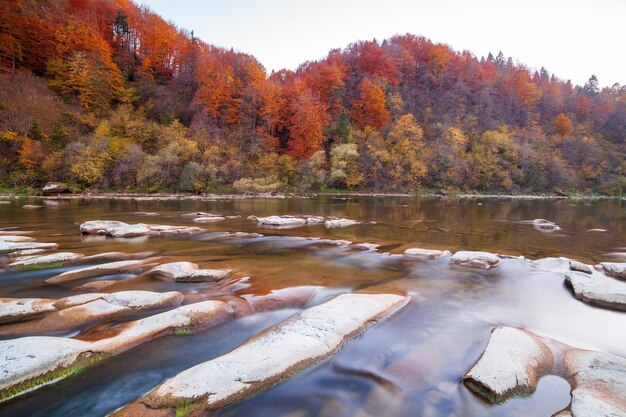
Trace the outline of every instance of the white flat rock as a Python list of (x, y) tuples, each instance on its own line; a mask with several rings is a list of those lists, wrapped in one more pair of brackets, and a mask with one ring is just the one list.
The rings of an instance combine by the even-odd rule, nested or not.
[(80, 305), (99, 299), (108, 294), (102, 293), (89, 293), (87, 294), (82, 294), (66, 297), (58, 300), (53, 304), (56, 309), (61, 310)]
[(593, 271), (591, 267), (581, 262), (575, 261), (571, 261), (569, 262), (570, 270), (574, 271), (581, 272), (588, 274), (592, 274)]
[(0, 324), (8, 323), (32, 319), (38, 317), (39, 317), (57, 309), (52, 305), (57, 301), (53, 299), (31, 298), (0, 298)]
[(326, 220), (323, 225), (327, 228), (335, 228), (346, 227), (354, 225), (359, 224), (359, 222), (354, 220), (342, 218), (340, 219), (336, 219)]
[(134, 237), (151, 235), (152, 233), (150, 228), (143, 224), (135, 224), (111, 229), (109, 233), (112, 237), (127, 238)]
[(0, 252), (8, 252), (24, 250), (39, 249), (52, 250), (56, 249), (60, 246), (55, 243), (29, 242), (18, 242), (0, 241)]
[(614, 310), (626, 311), (626, 282), (622, 281), (596, 273), (591, 275), (585, 273), (569, 272), (565, 274), (566, 280), (573, 289), (575, 297), (587, 303)]
[(41, 268), (53, 266), (61, 266), (81, 259), (84, 255), (70, 252), (59, 252), (46, 255), (34, 255), (17, 258), (14, 262), (10, 263), (9, 266), (18, 269)]
[(618, 278), (626, 280), (626, 263), (601, 262), (600, 264), (604, 270), (607, 275)]
[(151, 269), (149, 272), (165, 276), (170, 279), (181, 282), (208, 281), (220, 280), (229, 275), (230, 270), (199, 269), (198, 264), (182, 261), (184, 262), (176, 262), (159, 265)]
[(427, 259), (432, 260), (441, 258), (450, 254), (450, 251), (444, 250), (435, 250), (416, 248), (410, 248), (404, 251), (404, 255), (406, 256), (423, 259)]
[(493, 331), (487, 347), (477, 362), (464, 377), (465, 385), (476, 394), (492, 402), (501, 402), (514, 395), (528, 396), (536, 390), (538, 379), (545, 375), (557, 375), (567, 380), (572, 388), (570, 405), (553, 416), (568, 417), (626, 416), (626, 359), (609, 353), (579, 349), (545, 338), (541, 338), (524, 330), (507, 327), (498, 327)]
[(88, 342), (62, 337), (48, 337), (44, 336), (26, 337), (0, 342), (0, 401), (8, 399), (3, 397), (4, 392), (24, 382), (63, 368), (79, 365), (81, 354), (104, 354), (108, 356), (118, 354), (137, 345), (160, 336), (178, 328), (192, 329), (211, 327), (222, 323), (232, 317), (232, 310), (229, 304), (221, 301), (206, 301), (184, 306), (126, 324), (121, 332), (111, 337), (92, 342)]
[(552, 366), (554, 358), (552, 352), (533, 334), (518, 329), (507, 327), (498, 327), (492, 332), (491, 337), (480, 359), (467, 373), (464, 378), (465, 384), (480, 395), (492, 402), (500, 402), (509, 397), (534, 391), (544, 369)]
[(306, 219), (289, 216), (270, 216), (266, 217), (261, 217), (253, 219), (260, 225), (275, 226), (298, 226), (303, 225), (307, 223)]
[(478, 251), (460, 251), (455, 253), (451, 258), (451, 263), (454, 264), (473, 267), (488, 268), (494, 267), (498, 265), (500, 261), (497, 255), (491, 253)]
[(148, 224), (147, 227), (153, 232), (160, 235), (166, 234), (193, 234), (202, 233), (206, 231), (206, 230), (198, 227), (186, 226), (162, 225), (158, 225)]
[(68, 271), (52, 277), (45, 280), (46, 283), (58, 283), (81, 279), (97, 277), (116, 274), (133, 273), (140, 273), (148, 269), (152, 266), (150, 262), (160, 258), (146, 258), (146, 259), (122, 261), (112, 262)]
[[(117, 415), (153, 415), (173, 406), (180, 400), (198, 401), (198, 409), (214, 409), (246, 398), (330, 356), (349, 340), (376, 322), (383, 319), (404, 306), (408, 301), (408, 297), (388, 294), (343, 294), (319, 306), (307, 309), (264, 331), (227, 354), (191, 368), (166, 381), (152, 392), (133, 405), (121, 410)], [(142, 408), (142, 413), (138, 414), (136, 407)]]
[(71, 365), (75, 362), (79, 356), (91, 343), (72, 339), (57, 337), (36, 336), (38, 337), (27, 337), (4, 341), (0, 341), (0, 399), (5, 400), (12, 397), (5, 397), (5, 391), (28, 380)]
[[(183, 293), (175, 292), (160, 293), (147, 291), (133, 290), (101, 295), (94, 299), (77, 305), (75, 304), (83, 300), (70, 300), (69, 304), (74, 305), (51, 313), (41, 319), (7, 325), (0, 327), (0, 335), (7, 336), (13, 336), (32, 333), (46, 333), (75, 330), (98, 322), (105, 319), (118, 318), (140, 311), (146, 311), (169, 307), (175, 307), (181, 304), (184, 299)], [(63, 307), (63, 303), (59, 304)]]
[(80, 229), (81, 233), (88, 234), (109, 234), (114, 229), (128, 226), (128, 224), (123, 222), (118, 221), (100, 220), (96, 220), (94, 221), (88, 221), (80, 225)]

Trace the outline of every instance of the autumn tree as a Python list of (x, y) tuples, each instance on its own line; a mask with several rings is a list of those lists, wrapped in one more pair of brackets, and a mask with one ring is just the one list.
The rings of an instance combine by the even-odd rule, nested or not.
[(359, 89), (359, 94), (360, 98), (353, 103), (353, 118), (356, 124), (361, 128), (368, 126), (379, 129), (390, 121), (390, 116), (385, 104), (386, 97), (383, 89), (365, 77), (360, 84)]
[(573, 126), (569, 118), (565, 114), (561, 113), (555, 118), (553, 126), (553, 130), (555, 134), (560, 136), (562, 139), (572, 134), (573, 130)]

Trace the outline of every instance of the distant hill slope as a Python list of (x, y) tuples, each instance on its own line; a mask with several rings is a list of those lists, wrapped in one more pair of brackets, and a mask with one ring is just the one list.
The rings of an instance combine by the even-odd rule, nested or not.
[(600, 90), (594, 76), (583, 86), (575, 86), (542, 70), (534, 73), (501, 54), (480, 58), (415, 35), (399, 35), (381, 42), (361, 41), (331, 52), (323, 60), (304, 63), (298, 70), (268, 74), (253, 56), (212, 46), (128, 0), (6, 0), (0, 4), (0, 182), (6, 187), (38, 186), (50, 180), (66, 181), (76, 187), (170, 189), (190, 191), (217, 190), (266, 190), (282, 188), (315, 189), (333, 188), (402, 191), (436, 187), (512, 192), (524, 191), (577, 190), (621, 194), (625, 188), (626, 88), (618, 85)]

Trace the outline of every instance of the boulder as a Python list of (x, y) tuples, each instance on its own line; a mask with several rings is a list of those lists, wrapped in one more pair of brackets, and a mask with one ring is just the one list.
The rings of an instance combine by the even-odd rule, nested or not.
[(438, 196), (443, 197), (447, 197), (448, 195), (448, 191), (444, 189), (441, 189), (436, 192), (437, 197)]
[(230, 274), (231, 270), (199, 269), (197, 264), (189, 262), (174, 262), (156, 266), (149, 271), (151, 273), (166, 277), (175, 281), (180, 282), (216, 281), (225, 278)]
[(53, 268), (63, 266), (77, 261), (84, 257), (82, 254), (67, 252), (59, 252), (46, 255), (33, 255), (16, 258), (9, 266), (15, 269), (32, 269)]
[(626, 311), (626, 282), (620, 281), (597, 273), (592, 275), (587, 273), (569, 272), (565, 274), (566, 281), (572, 288), (576, 298), (593, 305), (610, 309), (622, 311)]
[(533, 227), (534, 227), (539, 230), (548, 231), (560, 230), (560, 227), (555, 223), (548, 220), (542, 219), (535, 219), (532, 221)]
[(186, 370), (166, 381), (147, 395), (114, 414), (118, 416), (145, 416), (172, 415), (177, 406), (183, 403), (194, 412), (199, 413), (235, 403), (258, 393), (332, 355), (351, 339), (404, 306), (410, 298), (404, 296), (388, 294), (343, 294), (325, 303), (302, 311), (282, 322), (267, 329), (230, 352), (224, 355)]
[(112, 262), (68, 271), (52, 277), (45, 280), (46, 283), (59, 283), (81, 279), (97, 277), (109, 275), (122, 274), (139, 274), (148, 270), (155, 265), (153, 262), (161, 258), (158, 257), (144, 259)]
[(450, 251), (444, 250), (436, 250), (416, 248), (410, 248), (404, 251), (404, 255), (413, 258), (425, 259), (432, 260), (441, 258), (450, 254)]
[(60, 246), (55, 243), (29, 242), (14, 242), (0, 241), (0, 253), (5, 252), (9, 252), (25, 250), (37, 249), (52, 250), (56, 249)]
[(48, 313), (56, 310), (53, 303), (57, 300), (50, 299), (32, 298), (0, 298), (0, 324), (10, 323), (28, 320), (43, 316)]
[(326, 220), (324, 224), (326, 228), (335, 228), (346, 227), (354, 225), (359, 224), (359, 222), (354, 220), (342, 218), (340, 219), (336, 219)]
[(626, 263), (601, 262), (600, 264), (606, 274), (613, 277), (626, 280)]
[(120, 221), (97, 220), (95, 221), (88, 221), (80, 225), (80, 232), (84, 234), (109, 234), (115, 229), (128, 226), (128, 224)]
[(45, 185), (42, 189), (43, 194), (45, 195), (49, 195), (65, 193), (70, 192), (69, 188), (66, 184), (59, 182), (53, 182)]
[(497, 327), (493, 332), (485, 350), (476, 363), (463, 378), (465, 385), (474, 393), (490, 402), (499, 403), (513, 396), (529, 396), (536, 390), (538, 380), (545, 375), (557, 375), (567, 380), (572, 388), (570, 406), (554, 415), (557, 416), (587, 417), (604, 416), (619, 416), (626, 415), (626, 359), (609, 353), (578, 349), (546, 338), (542, 338), (524, 330), (507, 327)]
[(593, 271), (592, 268), (587, 265), (577, 261), (571, 261), (569, 262), (570, 270), (575, 271), (582, 272), (588, 274), (592, 274)]
[(455, 253), (451, 258), (451, 263), (458, 265), (482, 268), (487, 268), (496, 267), (500, 261), (497, 255), (491, 253), (478, 251), (460, 251)]

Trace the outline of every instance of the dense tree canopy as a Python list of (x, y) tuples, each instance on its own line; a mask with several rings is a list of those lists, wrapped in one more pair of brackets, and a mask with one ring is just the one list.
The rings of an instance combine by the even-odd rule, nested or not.
[(266, 189), (274, 187), (321, 188), (328, 187), (407, 191), (425, 187), (440, 187), (511, 192), (525, 191), (582, 190), (621, 194), (626, 187), (624, 158), (626, 135), (626, 88), (619, 85), (601, 89), (595, 75), (583, 86), (575, 86), (542, 69), (535, 72), (501, 54), (481, 58), (414, 35), (398, 35), (384, 41), (361, 41), (331, 52), (322, 60), (304, 63), (295, 71), (283, 70), (269, 75), (254, 56), (214, 47), (130, 0), (3, 0), (0, 9), (0, 181), (10, 187), (37, 185), (50, 180), (65, 180), (79, 187), (98, 187), (202, 190), (221, 189), (234, 183), (241, 189)]

